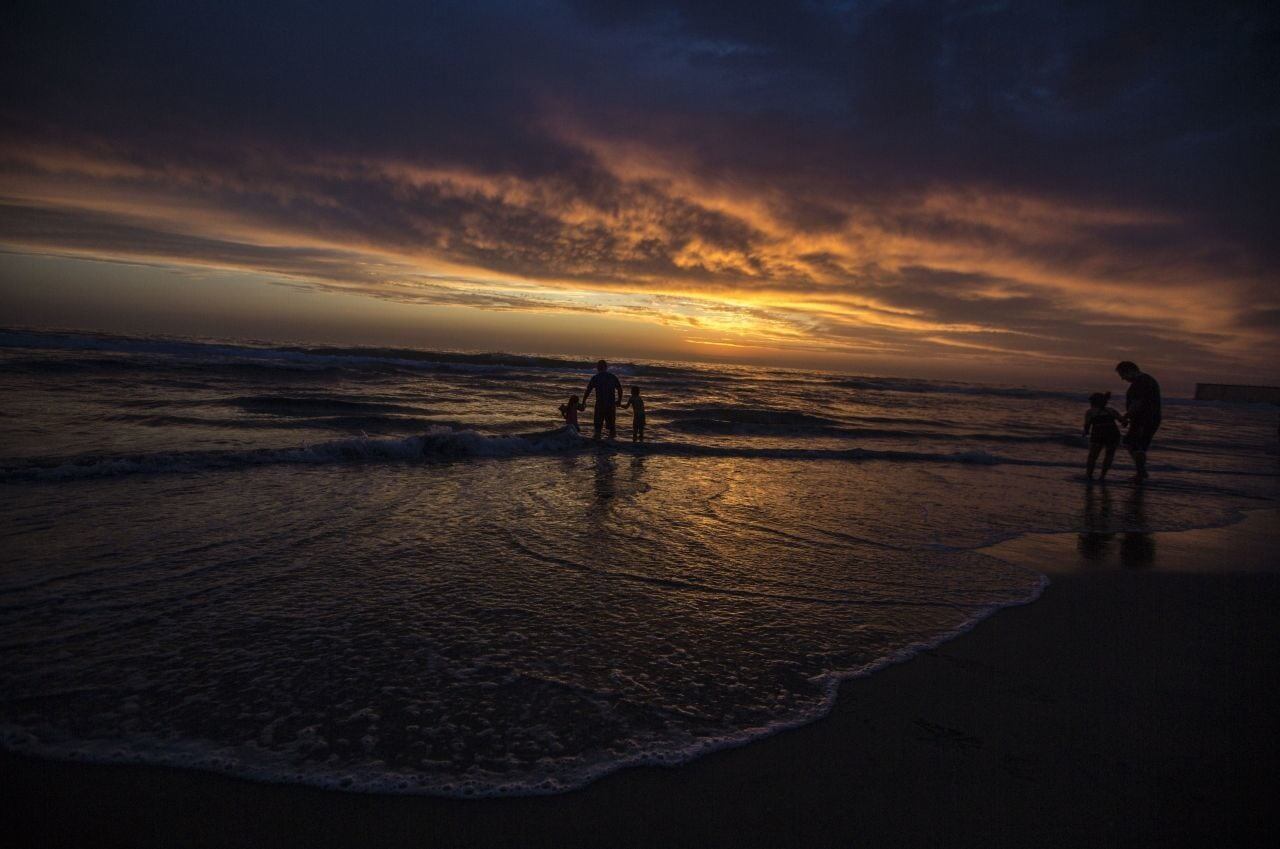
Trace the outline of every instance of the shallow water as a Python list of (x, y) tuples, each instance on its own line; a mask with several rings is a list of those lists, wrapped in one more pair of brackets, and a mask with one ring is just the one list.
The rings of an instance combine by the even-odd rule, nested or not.
[(359, 789), (474, 795), (565, 790), (627, 763), (670, 763), (811, 719), (828, 709), (839, 677), (865, 672), (958, 633), (1001, 606), (1034, 599), (1044, 579), (973, 549), (1030, 531), (1171, 529), (1216, 524), (1276, 498), (1275, 408), (1171, 402), (1154, 452), (1152, 485), (1083, 486), (1078, 394), (686, 364), (623, 364), (617, 371), (647, 396), (651, 445), (597, 445), (556, 427), (555, 407), (584, 384), (591, 364), (549, 358), (290, 348), (0, 332), (0, 381), (8, 404), (1, 421), (0, 526), (6, 554), (0, 576), (0, 716), (6, 748), (65, 757), (187, 764), (241, 775)]

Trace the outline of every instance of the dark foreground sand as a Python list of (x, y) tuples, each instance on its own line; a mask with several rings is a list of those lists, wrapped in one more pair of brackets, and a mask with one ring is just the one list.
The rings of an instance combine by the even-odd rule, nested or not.
[(844, 686), (835, 713), (821, 722), (675, 769), (629, 769), (575, 793), (554, 797), (477, 801), (368, 796), (260, 784), (171, 769), (74, 765), (2, 755), (4, 843), (25, 846), (781, 846), (1203, 846), (1270, 845), (1280, 821), (1274, 783), (1280, 715), (1278, 646), (1280, 512), (1266, 510), (1230, 528), (1171, 534), (1033, 537), (995, 547), (991, 553), (1047, 571), (1054, 581), (1037, 603), (1001, 612), (944, 647)]

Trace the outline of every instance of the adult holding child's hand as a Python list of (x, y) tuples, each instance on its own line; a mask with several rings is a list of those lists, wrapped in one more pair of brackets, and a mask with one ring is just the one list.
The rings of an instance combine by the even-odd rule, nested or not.
[(607, 362), (602, 359), (597, 362), (597, 374), (591, 378), (584, 393), (582, 401), (584, 406), (593, 391), (597, 394), (594, 410), (594, 439), (599, 440), (601, 436), (602, 426), (607, 425), (610, 438), (616, 438), (616, 416), (617, 406), (622, 402), (623, 392), (620, 380), (613, 374), (609, 372)]
[(1147, 453), (1153, 437), (1161, 422), (1161, 394), (1158, 382), (1151, 376), (1142, 372), (1136, 364), (1130, 361), (1122, 361), (1115, 367), (1119, 376), (1130, 384), (1126, 397), (1126, 412), (1123, 420), (1128, 427), (1123, 443), (1133, 459), (1139, 481), (1147, 478)]

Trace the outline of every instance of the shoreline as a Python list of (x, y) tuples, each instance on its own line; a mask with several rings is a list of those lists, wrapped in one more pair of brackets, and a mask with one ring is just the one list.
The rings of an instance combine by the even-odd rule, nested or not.
[(1280, 821), (1269, 809), (1266, 782), (1278, 749), (1272, 738), (1280, 663), (1272, 625), (1280, 591), (1276, 560), (1280, 510), (1254, 510), (1232, 525), (1180, 532), (1028, 535), (980, 550), (1051, 576), (1037, 602), (998, 609), (964, 634), (865, 676), (842, 680), (834, 709), (822, 719), (673, 767), (628, 767), (566, 794), (470, 800), (347, 793), (165, 767), (71, 763), (0, 752), (10, 798), (4, 824), (29, 846), (443, 845), (490, 846), (798, 845), (1080, 845), (1084, 843), (1245, 845)]

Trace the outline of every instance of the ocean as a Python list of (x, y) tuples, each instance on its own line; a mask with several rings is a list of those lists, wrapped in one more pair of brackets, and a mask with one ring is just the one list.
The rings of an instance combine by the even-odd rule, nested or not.
[(625, 410), (618, 441), (597, 443), (561, 427), (556, 407), (586, 386), (592, 359), (203, 341), (0, 330), (0, 684), (0, 744), (7, 750), (75, 760), (180, 765), (260, 779), (366, 791), (474, 797), (569, 790), (628, 764), (673, 764), (814, 720), (830, 710), (840, 681), (901, 660), (963, 632), (1002, 607), (1034, 601), (1047, 579), (983, 553), (986, 545), (1032, 532), (1075, 532), (1083, 554), (1118, 546), (1128, 568), (1150, 562), (1150, 532), (1225, 524), (1278, 500), (1275, 406), (1167, 400), (1151, 456), (1152, 481), (1136, 487), (1123, 451), (1107, 485), (1085, 485), (1080, 427), (1089, 390), (1124, 387), (1106, 372), (1098, 385), (1067, 391), (676, 362), (616, 362), (614, 372), (646, 397), (649, 442), (634, 446)]

